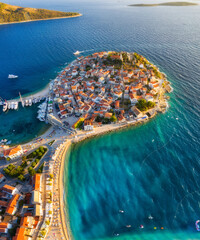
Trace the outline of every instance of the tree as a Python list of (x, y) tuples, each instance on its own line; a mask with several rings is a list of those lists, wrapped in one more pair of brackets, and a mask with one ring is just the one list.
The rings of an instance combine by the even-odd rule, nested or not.
[(115, 115), (114, 113), (110, 119), (111, 122), (116, 122), (117, 120), (116, 116)]
[(36, 157), (37, 153), (34, 151), (32, 154), (33, 158)]
[(35, 163), (37, 164), (40, 160), (39, 159), (35, 159)]
[(6, 168), (5, 167), (4, 171), (6, 175), (9, 175), (10, 174), (10, 170)]
[(139, 103), (136, 103), (136, 107), (140, 110), (143, 111), (147, 111), (149, 109), (154, 107), (155, 105), (155, 103), (150, 101), (147, 102), (145, 99), (142, 99), (137, 102)]
[(148, 109), (155, 107), (155, 103), (151, 101), (148, 101), (147, 104)]
[(21, 173), (18, 177), (18, 178), (20, 181), (24, 181), (25, 179), (25, 178)]
[(36, 163), (34, 162), (30, 165), (34, 168), (36, 165)]
[(50, 178), (53, 179), (54, 175), (53, 177), (53, 174), (50, 174)]

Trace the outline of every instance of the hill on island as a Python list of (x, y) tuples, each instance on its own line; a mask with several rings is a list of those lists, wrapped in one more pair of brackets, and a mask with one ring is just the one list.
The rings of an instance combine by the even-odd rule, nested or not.
[(18, 22), (36, 20), (40, 20), (57, 18), (68, 17), (73, 17), (78, 16), (81, 14), (74, 12), (65, 12), (49, 10), (44, 9), (26, 8), (11, 5), (3, 3), (0, 2), (0, 24), (3, 23)]

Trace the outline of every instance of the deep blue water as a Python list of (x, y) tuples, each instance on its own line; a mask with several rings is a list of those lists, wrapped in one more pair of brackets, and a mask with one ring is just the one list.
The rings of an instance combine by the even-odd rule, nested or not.
[[(70, 224), (74, 238), (78, 240), (97, 239), (113, 239), (118, 232), (120, 239), (200, 239), (199, 233), (195, 230), (195, 221), (200, 218), (200, 192), (199, 187), (200, 167), (199, 156), (200, 122), (199, 118), (200, 84), (200, 7), (166, 7), (144, 8), (131, 8), (126, 6), (130, 1), (80, 1), (41, 1), (37, 1), (26, 3), (27, 6), (40, 7), (61, 10), (72, 10), (84, 13), (81, 18), (66, 19), (0, 26), (0, 96), (4, 98), (11, 98), (16, 97), (19, 91), (24, 94), (44, 87), (60, 70), (66, 63), (74, 59), (73, 52), (85, 50), (84, 55), (97, 51), (108, 50), (116, 50), (135, 51), (145, 56), (167, 74), (168, 78), (172, 83), (174, 91), (170, 96), (170, 107), (167, 113), (158, 116), (144, 125), (139, 126), (84, 142), (72, 148), (65, 170), (66, 200), (69, 207)], [(44, 129), (45, 125), (35, 120), (36, 107), (0, 115), (0, 136), (17, 141), (24, 139), (30, 139)], [(9, 73), (19, 74), (20, 79), (11, 81), (6, 78)], [(17, 134), (13, 135), (13, 129), (18, 129)], [(119, 209), (124, 210), (124, 214), (119, 214)], [(144, 224), (144, 229), (139, 229), (140, 224)], [(153, 216), (152, 220), (148, 219), (149, 214)], [(23, 1), (15, 1), (17, 5)], [(131, 229), (125, 226), (132, 225)], [(22, 127), (27, 130), (20, 131)], [(152, 229), (157, 226), (157, 230)]]

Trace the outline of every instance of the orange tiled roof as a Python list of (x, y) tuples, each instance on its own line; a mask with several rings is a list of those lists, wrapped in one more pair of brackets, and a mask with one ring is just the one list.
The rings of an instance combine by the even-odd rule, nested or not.
[(12, 215), (15, 208), (20, 197), (20, 196), (21, 195), (18, 194), (14, 195), (10, 201), (6, 210), (6, 213)]
[(7, 228), (8, 224), (9, 223), (1, 222), (0, 224), (0, 228)]
[(9, 185), (4, 185), (2, 189), (4, 191), (9, 192), (7, 193), (12, 193), (12, 191), (16, 188)]
[(26, 228), (21, 227), (19, 229), (18, 227), (16, 234), (12, 239), (15, 240), (26, 240), (29, 238), (25, 236), (24, 237), (25, 229)]
[(39, 174), (35, 174), (33, 178), (33, 185), (32, 183), (33, 187), (33, 190), (35, 190), (39, 191), (40, 189), (40, 183), (41, 175)]

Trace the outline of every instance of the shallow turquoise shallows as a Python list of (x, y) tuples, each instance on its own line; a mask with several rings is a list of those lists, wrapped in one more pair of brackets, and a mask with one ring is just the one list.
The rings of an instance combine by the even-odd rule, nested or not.
[[(16, 97), (19, 91), (23, 94), (40, 89), (46, 85), (66, 64), (74, 59), (73, 52), (78, 51), (85, 51), (84, 56), (101, 50), (136, 51), (158, 66), (160, 70), (166, 73), (173, 86), (174, 90), (170, 95), (169, 108), (167, 113), (159, 115), (145, 124), (82, 142), (71, 149), (70, 155), (66, 157), (65, 172), (65, 201), (69, 208), (69, 217), (71, 230), (75, 240), (105, 240), (112, 239), (145, 240), (200, 239), (200, 233), (196, 232), (195, 223), (200, 217), (200, 164), (199, 160), (200, 152), (200, 113), (199, 109), (200, 93), (200, 7), (167, 7), (131, 8), (126, 5), (137, 1), (95, 1), (89, 0), (85, 2), (78, 0), (64, 1), (60, 0), (55, 2), (44, 0), (42, 4), (37, 1), (27, 3), (27, 6), (50, 8), (58, 10), (80, 11), (84, 15), (78, 18), (26, 23), (6, 26), (0, 26), (0, 96), (5, 99)], [(0, 136), (16, 142), (33, 138), (47, 127), (35, 119), (37, 106), (5, 114), (0, 113)], [(19, 80), (10, 80), (6, 77), (9, 73), (19, 75)], [(140, 230), (140, 224), (145, 227)], [(20, 0), (16, 4), (21, 4)]]

